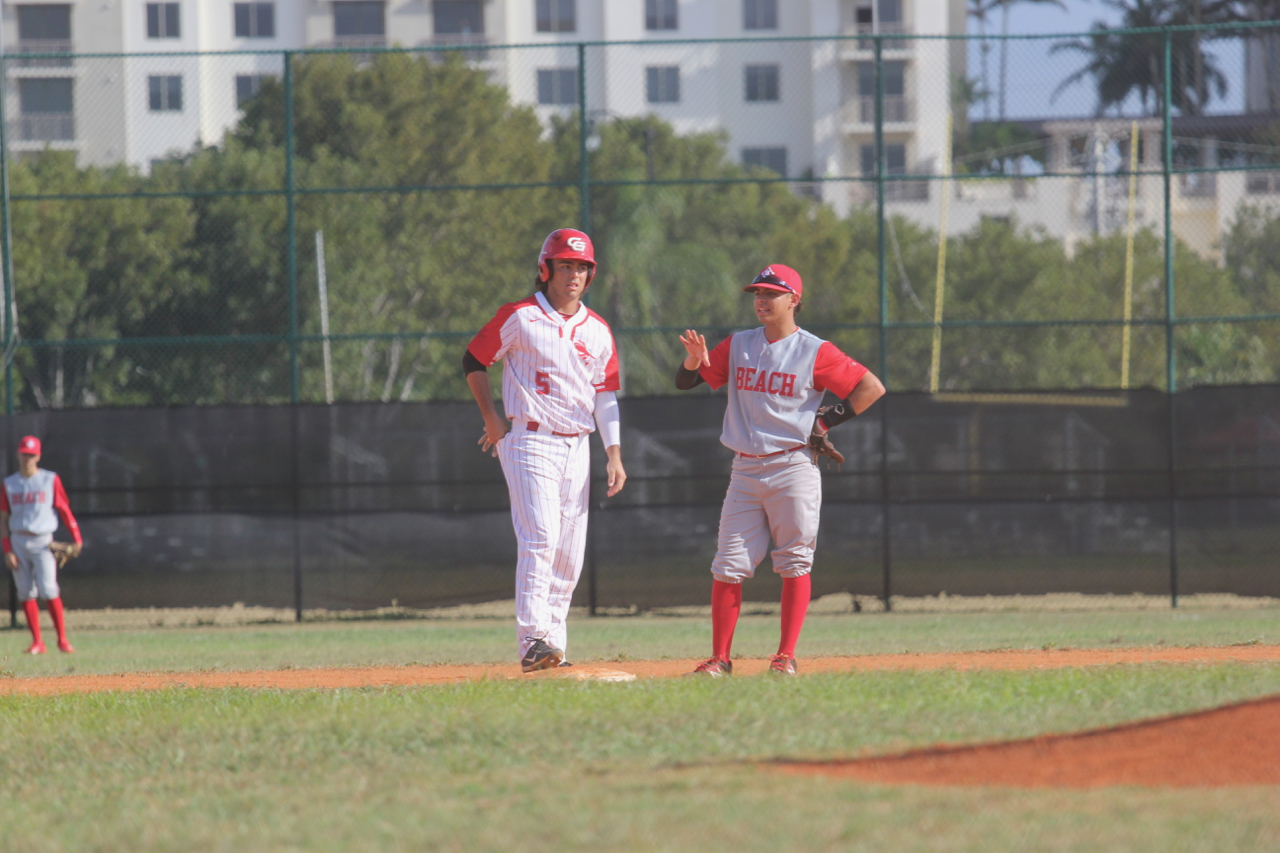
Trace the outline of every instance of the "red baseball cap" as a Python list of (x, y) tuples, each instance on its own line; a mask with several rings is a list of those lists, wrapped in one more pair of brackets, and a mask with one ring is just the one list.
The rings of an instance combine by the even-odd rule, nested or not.
[(744, 288), (744, 291), (749, 291), (755, 288), (762, 288), (792, 293), (802, 298), (803, 285), (800, 275), (793, 269), (787, 266), (778, 264), (773, 264), (763, 269), (755, 278), (751, 284)]
[(18, 452), (23, 453), (37, 455), (41, 454), (41, 442), (37, 437), (29, 435), (21, 439), (18, 446)]

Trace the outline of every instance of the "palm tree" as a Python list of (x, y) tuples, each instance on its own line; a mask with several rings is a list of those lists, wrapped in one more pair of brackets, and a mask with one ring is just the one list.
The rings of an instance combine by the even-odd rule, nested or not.
[[(1197, 12), (1192, 6), (1193, 0), (1101, 0), (1122, 14), (1122, 26), (1116, 29), (1097, 21), (1087, 37), (1055, 43), (1050, 52), (1072, 51), (1084, 54), (1088, 59), (1085, 65), (1063, 81), (1053, 92), (1054, 99), (1067, 87), (1089, 76), (1094, 78), (1098, 99), (1096, 114), (1100, 116), (1113, 107), (1119, 107), (1136, 91), (1145, 114), (1158, 115), (1164, 107), (1164, 54), (1165, 34), (1161, 32), (1127, 32), (1133, 29), (1170, 27), (1190, 24)], [(1171, 106), (1188, 115), (1201, 114), (1214, 93), (1220, 98), (1227, 94), (1227, 80), (1210, 55), (1204, 53), (1200, 43), (1200, 33), (1190, 30), (1176, 30), (1171, 34), (1173, 61), (1171, 80)]]

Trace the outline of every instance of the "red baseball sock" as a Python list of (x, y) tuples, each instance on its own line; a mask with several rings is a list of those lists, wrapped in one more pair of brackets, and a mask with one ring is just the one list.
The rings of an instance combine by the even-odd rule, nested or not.
[(40, 643), (41, 639), (39, 606), (37, 600), (33, 598), (23, 602), (23, 608), (27, 618), (29, 628), (32, 634), (34, 643)]
[(741, 607), (742, 595), (741, 584), (726, 583), (717, 579), (713, 581), (713, 587), (711, 599), (713, 636), (713, 655), (723, 660), (729, 660), (732, 641)]
[(781, 637), (778, 654), (794, 658), (797, 644), (811, 598), (811, 575), (807, 573), (798, 577), (784, 578), (781, 600)]
[(65, 622), (64, 618), (63, 605), (60, 598), (48, 599), (47, 606), (54, 624), (59, 642), (66, 642)]

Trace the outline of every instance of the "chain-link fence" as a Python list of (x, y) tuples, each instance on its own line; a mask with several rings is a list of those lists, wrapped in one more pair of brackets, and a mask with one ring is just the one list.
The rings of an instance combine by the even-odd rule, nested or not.
[[(8, 414), (124, 407), (467, 401), (459, 360), (466, 341), (500, 304), (528, 295), (540, 239), (556, 226), (577, 225), (593, 234), (600, 264), (589, 303), (611, 323), (621, 348), (625, 401), (670, 393), (683, 328), (719, 335), (755, 323), (740, 287), (767, 262), (793, 264), (807, 282), (801, 323), (869, 365), (892, 390), (854, 491), (839, 484), (832, 499), (870, 514), (852, 527), (878, 538), (874, 593), (890, 593), (890, 564), (924, 542), (945, 543), (928, 560), (976, 559), (1004, 548), (996, 520), (1025, 511), (1047, 543), (1073, 523), (1044, 513), (1036, 490), (955, 490), (958, 483), (1078, 476), (1105, 484), (1096, 498), (1148, 501), (1139, 551), (1163, 554), (1159, 577), (1177, 578), (1178, 501), (1203, 477), (1178, 434), (1179, 392), (1206, 386), (1252, 387), (1265, 400), (1280, 376), (1280, 27), (1271, 24), (1095, 31), (1081, 36), (923, 36), (911, 23), (846, 21), (839, 37), (523, 45), (463, 43), (417, 49), (77, 56), (54, 44), (2, 57), (5, 405)], [(1088, 398), (1120, 399), (1157, 419), (1142, 434), (1165, 448), (1139, 497), (1123, 491), (1110, 470), (1126, 457), (1055, 455), (1017, 468), (965, 441), (910, 455), (910, 472), (893, 468), (917, 402), (957, 407), (956, 436), (1017, 411), (1006, 440), (1035, 443), (1036, 415), (1062, 402), (1075, 431), (1105, 433)], [(1213, 498), (1225, 500), (1237, 483), (1270, 483), (1270, 409), (1221, 428), (1259, 431), (1253, 443), (1236, 444)], [(1274, 492), (1259, 484), (1252, 511), (1197, 511), (1187, 536), (1212, 543), (1219, 518), (1245, 519), (1261, 543)], [(892, 548), (898, 474), (915, 484), (912, 500), (939, 507), (928, 519), (905, 507), (899, 517), (939, 533)], [(656, 484), (634, 483), (655, 508), (684, 506)], [(910, 590), (983, 588), (938, 576)], [(1111, 577), (1115, 591), (1163, 585)]]

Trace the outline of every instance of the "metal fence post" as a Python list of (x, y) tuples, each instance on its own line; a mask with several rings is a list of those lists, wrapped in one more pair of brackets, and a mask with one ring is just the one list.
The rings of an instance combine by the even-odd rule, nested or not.
[(299, 397), (298, 340), (298, 301), (296, 235), (296, 197), (294, 151), (295, 144), (294, 129), (293, 52), (285, 52), (283, 73), (285, 121), (285, 151), (287, 222), (286, 226), (289, 315), (290, 386), (292, 459), (291, 472), (291, 484), (295, 621), (301, 622), (303, 618), (302, 577), (300, 523)]
[[(0, 195), (0, 252), (4, 278), (3, 294), (3, 345), (6, 428), (6, 454), (13, 445), (13, 423), (14, 407), (12, 359), (15, 336), (13, 324), (15, 298), (13, 290), (14, 272), (12, 257), (10, 193), (9, 158), (6, 96), (7, 88), (7, 61), (0, 57)], [(17, 629), (17, 591), (13, 574), (6, 571), (10, 627)], [(2, 467), (7, 471), (7, 464)]]
[(588, 145), (589, 125), (587, 115), (586, 80), (585, 64), (586, 54), (586, 43), (578, 43), (577, 48), (578, 99), (579, 117), (579, 148), (580, 162), (579, 177), (580, 199), (580, 228), (590, 235), (591, 226), (590, 183), (588, 157)]
[[(588, 156), (588, 143), (589, 129), (587, 116), (586, 77), (585, 67), (586, 44), (579, 42), (577, 46), (577, 67), (579, 126), (579, 151), (580, 229), (589, 235), (591, 230), (590, 179)], [(587, 486), (588, 494), (586, 559), (585, 571), (587, 583), (589, 616), (597, 615), (597, 545), (598, 537), (595, 530), (597, 514), (594, 499), (591, 494), (595, 471), (589, 469)], [(584, 305), (588, 299), (584, 293), (583, 299)]]
[(13, 325), (15, 299), (14, 286), (14, 270), (12, 251), (9, 158), (7, 116), (7, 99), (4, 95), (7, 90), (7, 61), (0, 60), (0, 183), (3, 196), (0, 206), (0, 246), (3, 252), (4, 292), (4, 359), (5, 411), (7, 416), (12, 416), (14, 412), (12, 361), (15, 332)]
[(1163, 35), (1163, 76), (1164, 80), (1163, 125), (1163, 158), (1164, 260), (1166, 306), (1165, 328), (1166, 338), (1166, 366), (1168, 434), (1169, 526), (1169, 574), (1171, 607), (1176, 608), (1178, 604), (1178, 519), (1176, 395), (1177, 389), (1176, 372), (1175, 325), (1174, 238), (1171, 221), (1171, 201), (1173, 144), (1171, 103), (1173, 95), (1172, 82), (1172, 31), (1166, 28)]
[[(880, 377), (887, 387), (889, 382), (887, 329), (888, 325), (888, 305), (885, 214), (885, 186), (884, 175), (885, 157), (883, 127), (884, 123), (883, 42), (882, 36), (877, 33), (874, 37), (875, 121), (875, 170), (877, 210), (877, 266), (880, 316), (879, 321), (879, 357)], [(891, 558), (890, 489), (888, 463), (888, 397), (880, 402), (882, 545), (882, 596), (886, 612), (891, 610)]]

